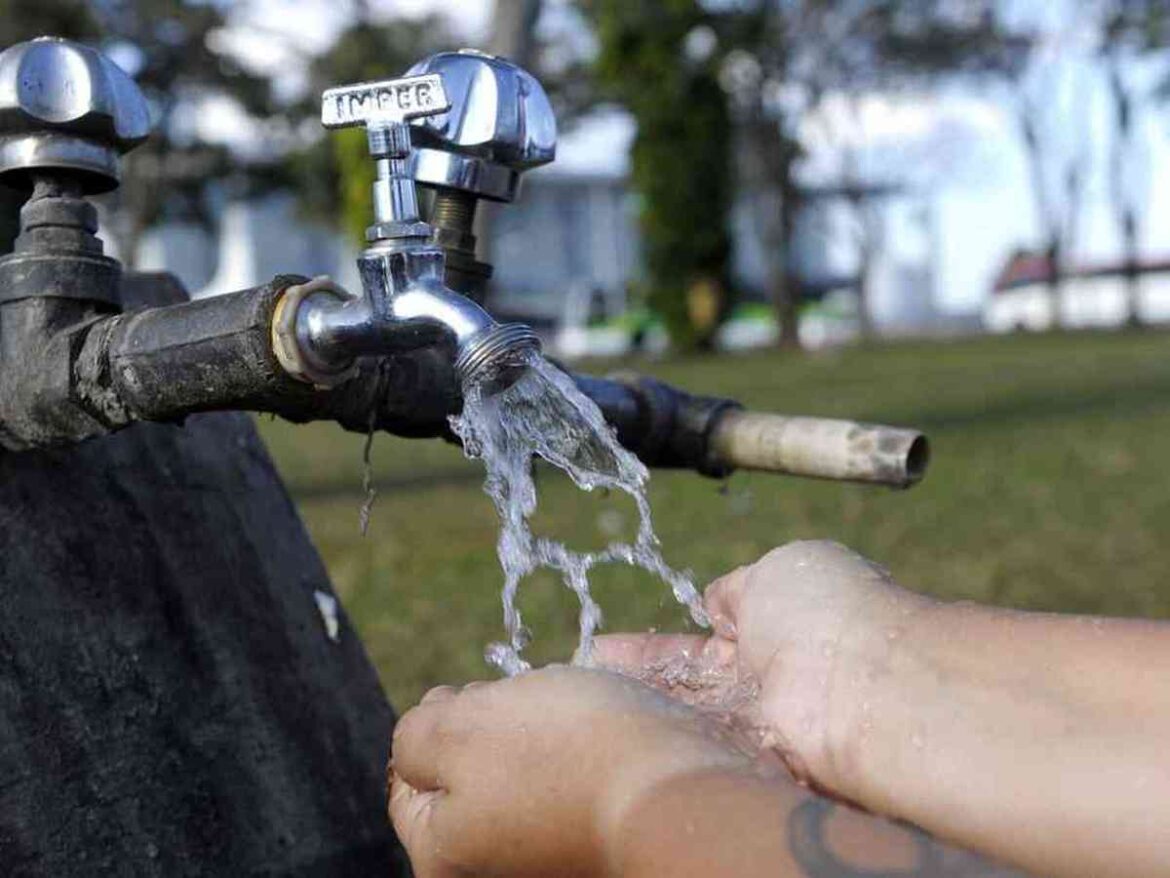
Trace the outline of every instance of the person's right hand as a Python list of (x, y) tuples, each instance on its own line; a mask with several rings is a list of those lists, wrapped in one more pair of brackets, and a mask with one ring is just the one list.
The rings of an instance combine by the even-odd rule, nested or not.
[(846, 798), (854, 798), (856, 745), (869, 728), (881, 678), (889, 672), (890, 649), (920, 610), (933, 602), (896, 586), (887, 572), (844, 547), (830, 542), (796, 542), (774, 550), (758, 561), (728, 574), (708, 586), (704, 602), (715, 629), (710, 636), (637, 634), (611, 635), (597, 638), (594, 659), (600, 665), (639, 677), (698, 707), (731, 714), (735, 724), (750, 731), (761, 751), (778, 754), (799, 779)]

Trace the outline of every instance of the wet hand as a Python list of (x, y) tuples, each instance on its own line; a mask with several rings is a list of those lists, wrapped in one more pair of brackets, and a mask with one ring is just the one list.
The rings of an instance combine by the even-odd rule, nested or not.
[(615, 844), (625, 815), (660, 784), (712, 769), (744, 770), (749, 761), (694, 711), (633, 680), (598, 670), (551, 667), (496, 682), (432, 690), (418, 706), (401, 717), (394, 734), (389, 813), (419, 878), (473, 875), (542, 876), (601, 876), (614, 873)]
[(762, 751), (779, 756), (797, 778), (844, 797), (854, 795), (853, 756), (855, 743), (869, 721), (869, 692), (888, 671), (890, 647), (929, 600), (897, 587), (887, 572), (840, 545), (828, 542), (798, 542), (776, 549), (753, 564), (735, 570), (708, 586), (704, 602), (714, 626), (712, 635), (610, 635), (596, 640), (594, 660), (598, 665), (635, 676), (699, 708), (722, 715), (752, 738)]

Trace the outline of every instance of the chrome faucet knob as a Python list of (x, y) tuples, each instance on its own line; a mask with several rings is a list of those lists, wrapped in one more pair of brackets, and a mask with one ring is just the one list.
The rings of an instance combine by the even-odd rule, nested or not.
[(58, 38), (44, 37), (10, 46), (0, 54), (0, 180), (28, 190), (36, 172), (66, 171), (78, 178), (85, 193), (103, 193), (118, 186), (118, 157), (142, 142), (151, 131), (147, 104), (134, 81), (103, 54), (87, 46)]
[(440, 74), (451, 98), (450, 110), (418, 121), (413, 127), (416, 148), (409, 160), (409, 172), (418, 183), (433, 187), (464, 192), (478, 198), (509, 202), (516, 198), (522, 173), (555, 159), (557, 131), (555, 117), (547, 95), (537, 79), (512, 62), (474, 50), (435, 53), (412, 67), (407, 75)]
[(411, 127), (407, 124), (409, 120), (431, 116), (445, 112), (450, 107), (441, 75), (430, 74), (330, 88), (322, 94), (322, 126), (332, 129), (365, 125), (370, 156), (376, 161), (377, 177), (373, 187), (375, 222), (367, 231), (368, 240), (428, 236), (431, 228), (420, 221), (416, 190), (412, 179), (406, 172), (405, 161), (411, 153)]

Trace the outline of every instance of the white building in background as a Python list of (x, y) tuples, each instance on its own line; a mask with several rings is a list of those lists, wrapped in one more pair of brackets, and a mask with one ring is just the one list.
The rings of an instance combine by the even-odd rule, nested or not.
[[(1051, 276), (1048, 260), (1040, 255), (1018, 254), (1010, 260), (997, 281), (983, 311), (983, 323), (990, 332), (1043, 331), (1058, 327), (1068, 329), (1112, 329), (1124, 326), (1130, 317), (1128, 294), (1124, 265), (1115, 262), (1073, 267), (1065, 273), (1061, 288), (1058, 320), (1054, 314), (1048, 282)], [(1137, 316), (1141, 322), (1148, 324), (1170, 324), (1170, 260), (1141, 261), (1136, 267), (1139, 275)]]
[[(631, 307), (630, 294), (641, 272), (635, 201), (622, 174), (562, 172), (554, 167), (530, 173), (516, 204), (485, 206), (491, 212), (489, 258), (495, 267), (490, 306), (499, 316), (526, 320), (543, 333), (550, 347), (563, 357), (618, 355), (630, 349), (631, 333), (619, 320)], [(340, 235), (300, 218), (292, 195), (283, 194), (224, 205), (214, 233), (193, 225), (172, 224), (147, 235), (140, 254), (140, 268), (175, 272), (196, 297), (216, 295), (263, 283), (280, 273), (327, 274), (349, 289), (361, 287), (355, 265), (358, 249)], [(808, 207), (793, 259), (813, 299), (802, 323), (802, 339), (812, 348), (849, 340), (856, 328), (856, 256), (850, 239), (850, 212), (834, 197), (817, 197)], [(906, 239), (923, 237), (923, 227), (907, 217), (919, 209), (913, 196), (900, 194), (882, 207), (882, 223), (903, 238), (898, 248), (883, 247), (871, 266), (872, 307), (877, 326), (888, 334), (929, 333), (938, 327), (929, 249)], [(746, 301), (765, 303), (765, 260), (747, 196), (735, 208), (731, 224), (735, 241), (734, 280)], [(719, 335), (723, 347), (738, 348), (770, 344), (778, 332), (768, 309), (757, 308), (727, 324)], [(651, 351), (664, 349), (667, 340), (660, 330), (652, 330), (643, 344)]]
[(195, 298), (221, 294), (261, 284), (278, 274), (330, 275), (348, 288), (361, 286), (354, 261), (357, 251), (335, 232), (306, 221), (298, 215), (296, 201), (292, 194), (278, 194), (252, 200), (229, 202), (218, 213), (217, 229), (209, 230), (193, 224), (170, 224), (152, 232), (143, 240), (138, 265), (144, 270), (167, 270), (176, 274)]

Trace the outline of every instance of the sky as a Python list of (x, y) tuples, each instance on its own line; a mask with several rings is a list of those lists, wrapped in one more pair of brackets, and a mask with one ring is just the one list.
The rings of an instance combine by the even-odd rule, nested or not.
[[(804, 138), (818, 147), (805, 171), (810, 180), (829, 179), (839, 171), (842, 143), (850, 146), (873, 177), (910, 183), (933, 212), (938, 228), (938, 304), (949, 310), (966, 310), (979, 306), (1012, 249), (1038, 243), (1036, 214), (1028, 171), (1007, 97), (984, 89), (958, 87), (935, 94), (868, 99), (858, 113), (829, 101), (825, 112), (810, 122)], [(1086, 38), (1073, 0), (1047, 0), (1042, 4), (1021, 2), (1014, 5), (1021, 18), (1040, 16), (1053, 25), (1053, 62), (1040, 70), (1028, 88), (1040, 98), (1039, 105), (1065, 114), (1061, 125), (1051, 125), (1053, 156), (1088, 150), (1091, 170), (1076, 240), (1079, 260), (1091, 262), (1116, 257), (1118, 239), (1113, 224), (1107, 171), (1108, 105), (1090, 63)], [(240, 6), (225, 37), (234, 53), (261, 68), (278, 73), (282, 88), (291, 93), (302, 87), (303, 57), (326, 47), (344, 25), (336, 0), (257, 0)], [(618, 175), (625, 171), (634, 126), (622, 112), (606, 111), (562, 134), (554, 170)], [(1141, 167), (1148, 176), (1148, 217), (1143, 236), (1144, 251), (1154, 256), (1170, 255), (1170, 126), (1164, 112), (1147, 121)], [(490, 23), (492, 0), (368, 0), (375, 15), (444, 13), (467, 45), (483, 45)], [(1059, 57), (1080, 57), (1061, 68)], [(1078, 124), (1066, 124), (1071, 113)]]

